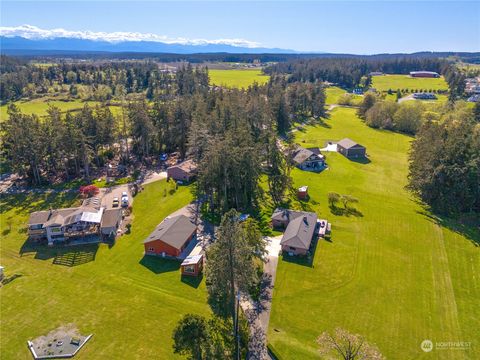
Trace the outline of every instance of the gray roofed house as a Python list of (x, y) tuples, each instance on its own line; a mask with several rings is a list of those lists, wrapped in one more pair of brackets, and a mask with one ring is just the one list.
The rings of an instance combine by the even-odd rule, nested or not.
[(299, 168), (303, 170), (311, 170), (309, 171), (321, 170), (325, 167), (325, 158), (320, 152), (318, 148), (307, 149), (299, 146), (292, 154), (292, 159), (295, 164)]
[(304, 212), (304, 213), (290, 221), (285, 231), (281, 241), (282, 250), (291, 253), (298, 255), (306, 255), (310, 247), (316, 226), (317, 222), (317, 214), (309, 212)]
[[(64, 242), (68, 240), (76, 240), (90, 236), (98, 236), (98, 241), (100, 241), (100, 230), (101, 224), (104, 219), (104, 208), (93, 206), (95, 202), (90, 202), (88, 206), (82, 206), (74, 208), (59, 209), (33, 212), (30, 216), (28, 226), (28, 234), (30, 238), (36, 240), (47, 239), (50, 246), (57, 242)], [(116, 228), (111, 231), (116, 231)]]
[(196, 225), (192, 223), (188, 217), (184, 215), (179, 215), (177, 216), (165, 218), (155, 229), (144, 242), (146, 254), (159, 255), (164, 253), (170, 256), (178, 257), (183, 249), (185, 248), (196, 233)]
[(366, 148), (363, 146), (348, 138), (345, 138), (337, 142), (337, 151), (348, 158), (352, 158), (365, 157), (366, 155)]

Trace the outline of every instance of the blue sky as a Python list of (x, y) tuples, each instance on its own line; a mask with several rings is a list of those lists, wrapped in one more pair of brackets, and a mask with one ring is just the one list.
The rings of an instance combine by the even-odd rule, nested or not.
[(136, 32), (162, 35), (168, 38), (204, 39), (244, 39), (264, 46), (307, 51), (366, 54), (387, 52), (442, 51), (480, 51), (480, 1), (465, 2), (431, 1), (412, 2), (408, 1), (353, 1), (320, 1), (306, 2), (280, 1), (244, 2), (224, 1), (209, 2), (197, 1), (192, 2), (180, 1), (175, 2), (157, 1), (51, 1), (1, 1), (1, 27), (13, 27), (26, 24), (45, 29), (60, 28), (73, 31), (118, 32)]

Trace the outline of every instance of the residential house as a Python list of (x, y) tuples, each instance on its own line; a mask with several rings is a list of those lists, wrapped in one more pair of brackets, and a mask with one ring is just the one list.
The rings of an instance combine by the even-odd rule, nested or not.
[(165, 218), (155, 229), (144, 242), (145, 254), (148, 255), (157, 255), (173, 257), (179, 257), (184, 249), (185, 249), (195, 236), (197, 228), (186, 215), (179, 215), (177, 216)]
[(284, 234), (280, 243), (282, 250), (292, 255), (307, 255), (311, 245), (312, 240), (315, 234), (315, 230), (317, 226), (317, 215), (312, 212), (297, 211), (277, 208), (271, 218), (273, 227), (285, 229)]
[(363, 146), (359, 144), (348, 138), (345, 138), (337, 142), (337, 151), (343, 155), (348, 158), (354, 158), (365, 157), (366, 155), (366, 148)]
[(410, 74), (411, 77), (426, 78), (439, 78), (440, 76), (437, 72), (427, 71), (411, 71)]
[(306, 148), (299, 147), (292, 153), (292, 159), (295, 164), (299, 168), (303, 170), (314, 171), (319, 171), (325, 168), (325, 157), (320, 152), (319, 148), (310, 148), (306, 149)]
[(81, 207), (42, 211), (32, 213), (29, 220), (28, 230), (28, 234), (31, 239), (38, 240), (47, 239), (49, 245), (53, 245), (56, 243), (67, 243), (72, 240), (76, 240), (90, 236), (97, 237), (100, 242), (101, 224), (104, 213), (104, 208), (99, 208), (84, 206)]
[(197, 166), (193, 160), (188, 160), (181, 163), (167, 168), (167, 177), (175, 180), (176, 181), (188, 182), (192, 180), (196, 176), (197, 172)]

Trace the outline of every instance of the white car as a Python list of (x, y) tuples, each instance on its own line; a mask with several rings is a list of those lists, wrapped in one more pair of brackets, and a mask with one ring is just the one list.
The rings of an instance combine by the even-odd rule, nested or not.
[(122, 194), (121, 203), (122, 207), (128, 207), (129, 203), (129, 199), (127, 195), (123, 196)]

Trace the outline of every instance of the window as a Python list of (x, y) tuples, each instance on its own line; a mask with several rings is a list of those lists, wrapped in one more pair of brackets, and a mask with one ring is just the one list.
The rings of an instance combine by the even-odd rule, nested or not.
[(289, 248), (290, 250), (295, 251), (296, 249), (297, 248), (293, 247), (290, 246)]
[(188, 266), (184, 266), (184, 272), (189, 273), (195, 273), (195, 266), (193, 265), (186, 265)]
[(32, 225), (28, 228), (31, 230), (38, 230), (42, 229), (42, 224), (34, 224), (36, 225)]
[(149, 247), (148, 251), (150, 252), (154, 252), (155, 251), (153, 247)]
[(53, 227), (55, 228), (51, 228), (51, 233), (57, 233), (61, 232), (61, 227)]

